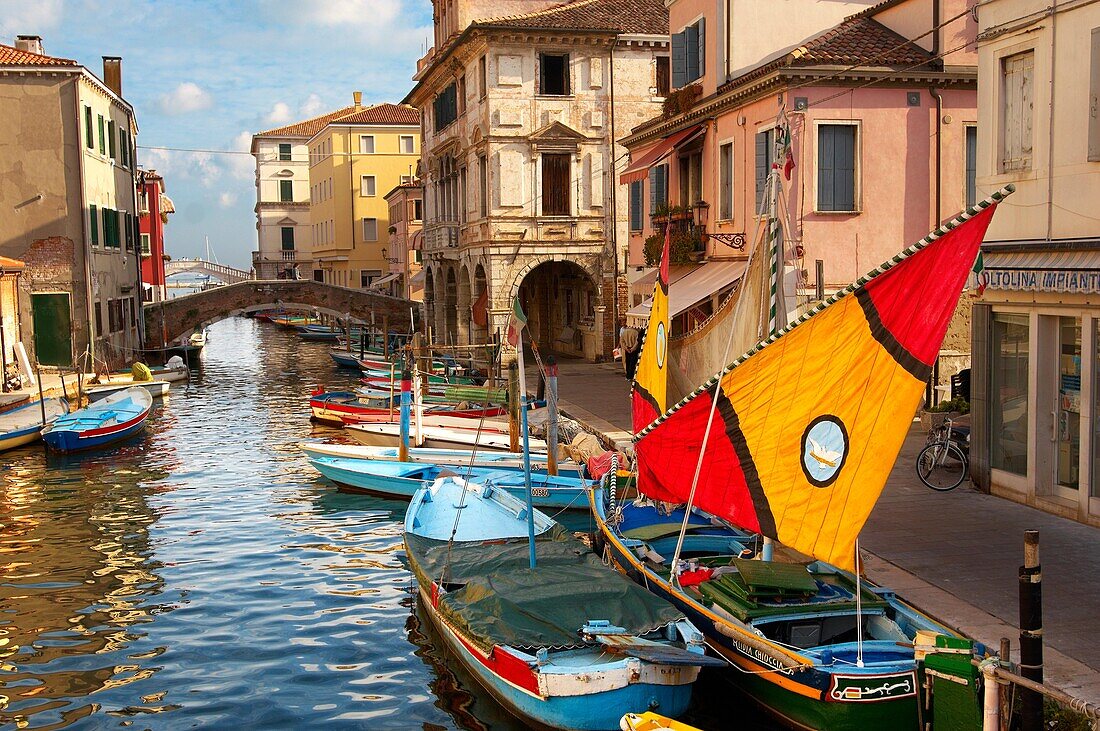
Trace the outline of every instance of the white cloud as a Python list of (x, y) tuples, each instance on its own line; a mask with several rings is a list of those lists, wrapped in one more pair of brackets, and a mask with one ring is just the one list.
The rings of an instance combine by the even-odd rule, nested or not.
[[(0, 39), (4, 44), (12, 43), (15, 36), (20, 34), (37, 35), (45, 35), (45, 31), (52, 29), (57, 25), (62, 16), (63, 6), (62, 0), (38, 0), (34, 2), (9, 0), (0, 6)], [(48, 35), (43, 42), (44, 50), (47, 55), (52, 55)]]
[(158, 107), (161, 113), (168, 115), (186, 114), (207, 109), (213, 106), (213, 98), (209, 93), (193, 82), (182, 82), (171, 92), (161, 95), (158, 100)]
[(223, 208), (230, 208), (237, 202), (237, 194), (233, 192), (223, 191), (219, 197), (219, 205)]
[(281, 125), (290, 122), (292, 117), (289, 105), (285, 102), (279, 101), (274, 104), (271, 110), (264, 119), (266, 123), (274, 125)]
[(359, 25), (368, 24), (376, 26), (388, 24), (398, 17), (402, 4), (401, 0), (299, 0), (294, 7), (302, 20), (325, 26)]
[[(254, 157), (250, 154), (234, 154), (226, 156), (229, 169), (233, 176), (240, 180), (254, 180), (256, 170)], [(248, 131), (243, 131), (234, 137), (229, 148), (236, 153), (251, 152), (252, 133)]]
[(319, 115), (324, 108), (324, 103), (319, 95), (315, 93), (311, 93), (307, 99), (300, 105), (299, 112), (302, 117), (309, 118)]

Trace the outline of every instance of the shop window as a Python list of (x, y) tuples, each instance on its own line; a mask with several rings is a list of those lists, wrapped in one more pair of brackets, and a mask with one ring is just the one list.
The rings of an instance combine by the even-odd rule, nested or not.
[(562, 96), (570, 94), (569, 75), (569, 54), (551, 54), (543, 53), (538, 56), (540, 61), (539, 88), (538, 93), (544, 95), (554, 95)]
[(1058, 392), (1056, 409), (1057, 419), (1055, 424), (1056, 442), (1056, 485), (1073, 490), (1079, 489), (1081, 410), (1081, 323), (1077, 317), (1057, 317), (1059, 338), (1058, 361)]
[(1026, 477), (1028, 470), (1029, 425), (1028, 421), (1029, 403), (1028, 380), (1030, 348), (1030, 330), (1027, 314), (994, 313), (992, 339), (992, 364), (990, 404), (991, 420), (991, 467)]
[(1091, 497), (1100, 499), (1100, 319), (1092, 319), (1092, 326), (1094, 334), (1095, 351), (1092, 359), (1093, 379), (1093, 403), (1092, 416), (1093, 424), (1091, 429), (1093, 436), (1092, 454), (1093, 464), (1091, 474)]

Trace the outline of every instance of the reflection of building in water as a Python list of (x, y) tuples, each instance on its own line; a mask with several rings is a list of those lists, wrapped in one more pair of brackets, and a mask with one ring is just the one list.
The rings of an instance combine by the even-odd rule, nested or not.
[[(64, 700), (139, 680), (155, 672), (135, 664), (123, 665), (107, 653), (125, 649), (137, 637), (127, 629), (171, 608), (151, 604), (149, 600), (161, 592), (164, 582), (155, 570), (147, 532), (158, 516), (146, 503), (147, 483), (164, 477), (164, 472), (126, 466), (126, 459), (68, 465), (52, 464), (47, 474), (41, 459), (29, 454), (6, 471), (0, 486), (0, 521), (4, 526), (0, 549), (0, 638), (7, 641), (0, 649), (5, 701), (0, 701), (0, 725), (47, 709), (68, 718), (92, 712), (89, 705), (65, 709)], [(95, 668), (89, 657), (102, 655)]]

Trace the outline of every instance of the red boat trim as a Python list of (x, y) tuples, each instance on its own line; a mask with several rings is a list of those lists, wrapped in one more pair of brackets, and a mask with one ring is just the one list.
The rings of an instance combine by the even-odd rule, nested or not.
[(149, 409), (147, 409), (133, 419), (123, 423), (95, 429), (78, 432), (78, 438), (81, 439), (109, 435), (129, 428), (144, 420), (149, 415)]

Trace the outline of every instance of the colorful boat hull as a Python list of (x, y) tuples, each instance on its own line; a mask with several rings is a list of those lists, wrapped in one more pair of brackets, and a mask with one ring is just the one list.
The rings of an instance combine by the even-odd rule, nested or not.
[(129, 438), (139, 433), (144, 427), (151, 410), (153, 399), (145, 389), (133, 387), (60, 418), (44, 431), (42, 437), (51, 449), (62, 452), (74, 452), (105, 447)]
[[(36, 442), (40, 439), (44, 426), (42, 419), (43, 403), (37, 400), (0, 414), (0, 452), (5, 451)], [(51, 424), (62, 415), (68, 412), (68, 402), (61, 398), (45, 399), (45, 425)]]

